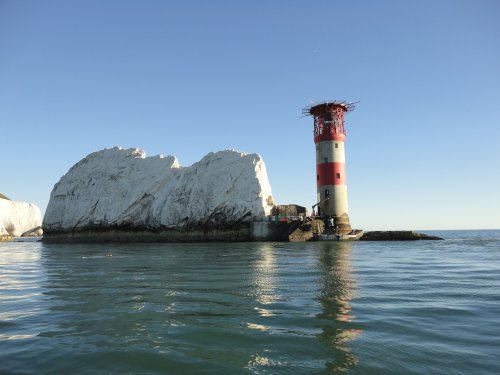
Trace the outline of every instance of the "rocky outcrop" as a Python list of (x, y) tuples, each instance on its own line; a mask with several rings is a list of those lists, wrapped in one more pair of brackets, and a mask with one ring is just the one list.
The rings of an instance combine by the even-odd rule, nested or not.
[(130, 236), (146, 239), (148, 233), (161, 240), (178, 240), (196, 232), (195, 240), (203, 240), (201, 233), (206, 233), (209, 238), (216, 239), (219, 233), (235, 230), (237, 236), (241, 224), (259, 221), (269, 215), (274, 203), (264, 162), (259, 155), (242, 153), (234, 151), (223, 151), (209, 154), (190, 167), (182, 167), (174, 156), (159, 156), (146, 158), (144, 151), (137, 149), (124, 149), (116, 147), (92, 153), (73, 166), (53, 188), (43, 222), (45, 240), (84, 237), (91, 240), (94, 233), (99, 233), (99, 238), (112, 240), (127, 237), (123, 233), (134, 234)]
[(43, 231), (41, 225), (24, 232), (24, 233), (21, 234), (21, 237), (37, 237), (42, 235), (43, 233)]
[(307, 219), (303, 222), (299, 222), (291, 223), (289, 231), (288, 241), (293, 242), (304, 242), (309, 241), (316, 240), (318, 235), (324, 232), (325, 228), (324, 221), (317, 219)]
[(364, 233), (360, 240), (365, 241), (397, 241), (420, 240), (443, 240), (443, 238), (415, 232), (416, 231), (369, 231)]
[(313, 239), (313, 231), (311, 222), (309, 222), (297, 226), (290, 229), (290, 233), (287, 239), (291, 242), (304, 242), (309, 241)]
[(11, 241), (12, 241), (13, 237), (12, 239), (12, 236), (6, 235), (0, 235), (0, 242)]
[[(33, 229), (41, 226), (42, 220), (40, 209), (35, 205), (31, 203), (12, 201), (2, 194), (0, 198), (0, 237), (7, 239), (13, 237), (19, 237), (24, 233)], [(41, 231), (35, 234), (41, 235)]]

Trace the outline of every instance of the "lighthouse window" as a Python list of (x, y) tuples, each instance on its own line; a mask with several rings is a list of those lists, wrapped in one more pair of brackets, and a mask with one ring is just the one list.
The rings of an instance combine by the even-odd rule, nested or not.
[(328, 157), (324, 157), (324, 162), (327, 163), (328, 161)]
[(335, 148), (338, 148), (338, 143), (335, 143)]
[(336, 178), (339, 179), (340, 179), (340, 173), (336, 173)]
[(317, 175), (317, 181), (319, 181), (319, 175)]

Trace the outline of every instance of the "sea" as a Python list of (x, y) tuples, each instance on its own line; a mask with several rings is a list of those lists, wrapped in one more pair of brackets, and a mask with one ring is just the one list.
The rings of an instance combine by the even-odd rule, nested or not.
[(468, 374), (500, 374), (500, 230), (482, 231), (430, 231), (426, 233), (443, 237), (445, 241), (258, 243), (72, 244), (47, 244), (34, 239), (0, 243), (0, 374)]

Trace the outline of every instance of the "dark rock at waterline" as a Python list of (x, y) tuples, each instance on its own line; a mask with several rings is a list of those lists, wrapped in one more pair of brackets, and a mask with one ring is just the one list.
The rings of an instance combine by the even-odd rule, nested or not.
[(433, 236), (413, 231), (369, 231), (364, 233), (360, 240), (365, 241), (397, 241), (420, 240), (443, 240), (443, 238), (437, 236)]

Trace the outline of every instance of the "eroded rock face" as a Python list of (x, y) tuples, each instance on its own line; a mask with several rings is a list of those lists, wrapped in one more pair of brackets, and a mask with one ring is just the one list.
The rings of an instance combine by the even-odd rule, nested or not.
[[(19, 237), (24, 233), (40, 226), (42, 222), (41, 213), (39, 207), (31, 203), (13, 201), (8, 199), (3, 194), (0, 198), (0, 236), (8, 236)], [(36, 235), (42, 233), (37, 231)]]
[(209, 154), (190, 167), (181, 167), (174, 156), (159, 156), (146, 158), (144, 151), (137, 149), (122, 149), (117, 147), (92, 153), (73, 166), (60, 180), (53, 189), (43, 222), (44, 235), (88, 228), (117, 228), (154, 230), (165, 228), (205, 227), (230, 225), (258, 220), (269, 214), (274, 202), (264, 162), (258, 154), (246, 154), (234, 151), (223, 151)]

